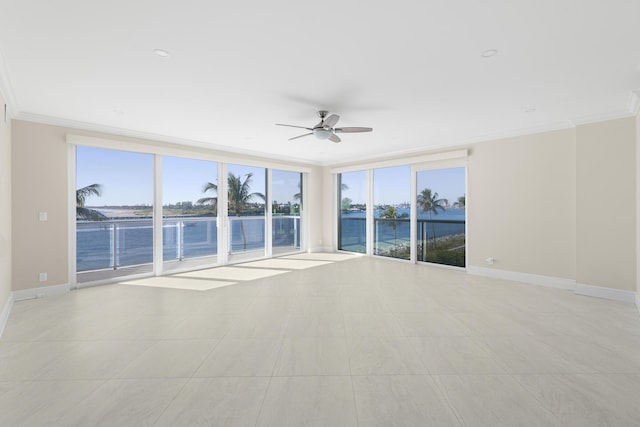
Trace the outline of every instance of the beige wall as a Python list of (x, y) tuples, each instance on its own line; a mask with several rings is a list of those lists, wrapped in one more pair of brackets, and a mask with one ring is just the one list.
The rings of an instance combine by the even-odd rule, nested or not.
[(11, 281), (12, 262), (11, 245), (12, 238), (11, 231), (11, 168), (11, 131), (9, 118), (5, 123), (4, 116), (5, 100), (0, 92), (0, 314), (9, 299), (12, 288)]
[(307, 248), (313, 251), (320, 251), (318, 242), (322, 240), (323, 232), (322, 222), (324, 214), (323, 209), (323, 201), (322, 197), (324, 192), (322, 177), (322, 167), (313, 167), (310, 173), (308, 174), (307, 191), (304, 195), (304, 207), (308, 213), (307, 218), (310, 225), (308, 229), (308, 241), (306, 242)]
[[(68, 284), (68, 225), (67, 192), (67, 146), (64, 132), (59, 128), (19, 121), (12, 121), (12, 134), (13, 228), (13, 291), (47, 286)], [(39, 273), (47, 272), (48, 277), (47, 282), (39, 282)], [(48, 221), (39, 221), (39, 212), (47, 212)]]
[(576, 281), (581, 284), (600, 286), (631, 291), (636, 290), (636, 223), (636, 154), (635, 147), (636, 131), (635, 118), (629, 118), (588, 124), (576, 127), (577, 138), (576, 153), (577, 164), (576, 177), (576, 234), (577, 260)]
[[(568, 279), (574, 279), (576, 262), (575, 243), (575, 133), (573, 129), (569, 129), (481, 143), (472, 146), (468, 162), (467, 226), (468, 230), (468, 262), (470, 266), (484, 267)], [(490, 266), (485, 260), (492, 257), (496, 262)]]
[[(67, 133), (108, 140), (113, 148), (140, 151), (161, 151), (168, 155), (232, 159), (238, 162), (247, 161), (297, 167), (295, 164), (207, 150), (201, 148), (178, 146), (166, 143), (133, 139), (29, 122), (14, 120), (12, 140), (14, 149), (12, 154), (13, 170), (13, 242), (13, 291), (49, 286), (68, 284), (68, 247), (69, 243), (68, 216), (68, 145), (66, 141)], [(305, 196), (305, 204), (312, 224), (322, 223), (322, 179), (319, 167), (311, 168), (308, 185), (310, 190)], [(309, 233), (309, 246), (314, 247), (313, 242), (322, 239), (322, 226), (313, 226)], [(48, 272), (48, 282), (38, 282), (39, 272)], [(39, 212), (48, 212), (48, 222), (39, 222)]]

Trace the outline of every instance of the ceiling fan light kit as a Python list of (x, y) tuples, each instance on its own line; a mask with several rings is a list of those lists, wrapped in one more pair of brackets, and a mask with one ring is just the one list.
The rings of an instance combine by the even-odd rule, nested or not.
[(284, 126), (305, 129), (311, 132), (290, 138), (289, 141), (307, 136), (313, 135), (320, 140), (329, 140), (336, 143), (341, 142), (341, 139), (335, 133), (354, 133), (369, 132), (373, 130), (371, 127), (352, 127), (334, 128), (341, 116), (334, 114), (327, 116), (328, 112), (327, 110), (319, 110), (318, 114), (321, 120), (318, 124), (311, 128), (302, 126), (283, 124), (278, 123), (275, 125)]

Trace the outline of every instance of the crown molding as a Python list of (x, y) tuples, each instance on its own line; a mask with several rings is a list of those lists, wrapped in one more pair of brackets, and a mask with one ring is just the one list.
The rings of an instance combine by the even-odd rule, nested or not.
[(315, 166), (322, 166), (320, 163), (315, 161), (265, 152), (238, 148), (200, 141), (151, 133), (140, 131), (72, 120), (49, 116), (27, 113), (19, 113), (13, 118), (18, 120), (43, 124), (98, 133), (102, 134), (119, 136), (154, 142), (160, 142), (223, 152), (272, 160)]
[(481, 135), (465, 139), (445, 141), (436, 145), (430, 145), (426, 144), (422, 147), (381, 153), (369, 156), (359, 156), (356, 158), (343, 158), (338, 161), (332, 162), (325, 162), (321, 166), (330, 167), (339, 167), (345, 165), (349, 165), (391, 159), (399, 159), (421, 155), (432, 154), (436, 152), (456, 150), (465, 147), (484, 142), (531, 135), (542, 133), (575, 128), (575, 125), (568, 121), (563, 121), (535, 127), (523, 128), (505, 132)]
[(16, 113), (19, 109), (11, 81), (6, 63), (4, 56), (0, 49), (0, 92), (3, 96), (7, 105), (7, 110), (9, 117), (13, 118)]
[(598, 114), (584, 116), (572, 118), (570, 120), (575, 126), (579, 126), (594, 123), (611, 120), (623, 119), (635, 116), (629, 111), (619, 111), (617, 112), (613, 112)]

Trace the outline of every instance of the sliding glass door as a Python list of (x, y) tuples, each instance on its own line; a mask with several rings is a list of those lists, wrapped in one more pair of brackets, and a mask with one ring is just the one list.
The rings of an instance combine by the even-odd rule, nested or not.
[(343, 173), (338, 175), (338, 204), (339, 208), (338, 229), (338, 249), (352, 252), (363, 253), (367, 253), (367, 229), (366, 222), (368, 191), (368, 186), (367, 171), (358, 171)]
[(452, 168), (417, 171), (416, 176), (417, 236), (416, 245), (417, 261), (464, 267), (466, 242), (465, 232), (466, 214), (466, 186), (465, 167)]
[(211, 265), (217, 263), (218, 241), (217, 214), (218, 166), (216, 162), (166, 156), (162, 158), (163, 242), (163, 271), (175, 269), (193, 268)]
[[(76, 146), (75, 152), (76, 214), (76, 283), (98, 282), (125, 276), (157, 274), (174, 271), (194, 269), (304, 250), (302, 214), (303, 196), (303, 173), (204, 160), (81, 146)], [(154, 209), (156, 203), (163, 207)]]
[(227, 175), (228, 203), (227, 210), (229, 229), (229, 262), (266, 256), (266, 169), (252, 166), (229, 164), (227, 168), (228, 176)]
[(271, 199), (272, 231), (272, 254), (275, 255), (300, 250), (301, 244), (301, 210), (303, 197), (302, 186), (302, 174), (298, 172), (285, 171), (279, 170), (271, 170)]
[(76, 260), (77, 282), (81, 283), (143, 273), (153, 272), (153, 155), (147, 154), (80, 146), (76, 149)]
[(409, 165), (403, 166), (373, 169), (373, 178), (374, 228), (374, 241), (373, 254), (382, 256), (410, 260), (410, 217), (411, 169)]
[[(434, 164), (426, 163), (379, 168), (337, 174), (338, 214), (337, 247), (341, 250), (421, 262), (434, 263), (465, 268), (466, 246), (466, 170), (462, 161)], [(372, 216), (367, 211), (367, 206), (373, 206)], [(372, 238), (372, 245), (366, 244)]]

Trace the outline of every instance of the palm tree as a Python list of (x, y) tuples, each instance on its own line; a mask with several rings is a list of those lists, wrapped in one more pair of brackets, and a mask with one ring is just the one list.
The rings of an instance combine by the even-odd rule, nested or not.
[(453, 204), (454, 208), (463, 209), (466, 207), (466, 196), (464, 195), (459, 197), (458, 197), (456, 202)]
[[(211, 205), (215, 215), (217, 212), (217, 196), (212, 197), (206, 197), (198, 199), (196, 203), (198, 204)], [(204, 186), (202, 191), (205, 193), (211, 191), (217, 194), (217, 184), (212, 183), (208, 181)]]
[(341, 212), (344, 213), (348, 213), (349, 210), (352, 204), (352, 199), (346, 197), (341, 200)]
[[(432, 218), (432, 213), (436, 215), (438, 214), (438, 209), (444, 212), (445, 207), (448, 203), (447, 199), (439, 199), (439, 196), (437, 192), (432, 192), (432, 190), (428, 188), (424, 188), (420, 193), (417, 198), (417, 203), (419, 208), (424, 212), (429, 212), (429, 220), (433, 219)], [(433, 235), (434, 243), (436, 238), (435, 231), (435, 227), (433, 223), (431, 223)], [(423, 244), (423, 251), (425, 250), (426, 240)]]
[(444, 211), (448, 203), (448, 199), (438, 199), (439, 196), (437, 192), (432, 192), (432, 190), (428, 188), (424, 188), (420, 193), (417, 198), (417, 203), (419, 208), (424, 212), (429, 212), (429, 219), (431, 219), (432, 213), (436, 215), (438, 214), (438, 209)]
[(398, 219), (404, 219), (408, 218), (408, 213), (403, 213), (398, 215), (396, 207), (392, 206), (388, 206), (383, 214), (380, 215), (380, 218), (388, 219), (392, 220), (386, 223), (393, 229), (394, 233), (394, 249), (391, 251), (393, 252), (397, 251), (397, 231)]
[[(256, 192), (250, 193), (250, 186), (253, 174), (251, 173), (246, 174), (243, 182), (240, 176), (236, 176), (229, 172), (228, 181), (228, 198), (229, 208), (234, 212), (236, 216), (240, 216), (243, 208), (255, 197), (265, 201), (265, 197), (264, 194)], [(243, 249), (246, 250), (247, 244), (243, 221), (240, 219), (240, 224), (243, 241)]]
[(398, 217), (396, 208), (393, 206), (389, 206), (384, 213), (380, 215), (380, 218), (388, 219), (392, 220), (386, 223), (393, 229), (394, 233), (394, 250), (397, 245), (397, 224), (396, 220)]
[(251, 173), (246, 174), (243, 182), (240, 176), (236, 176), (229, 172), (228, 181), (228, 200), (229, 206), (236, 216), (240, 216), (242, 211), (255, 196), (265, 202), (265, 198), (264, 194), (256, 192), (250, 193), (252, 177), (254, 175)]
[[(228, 199), (229, 211), (234, 213), (237, 216), (241, 216), (242, 211), (251, 200), (256, 197), (264, 201), (265, 197), (264, 194), (257, 192), (250, 192), (253, 173), (246, 174), (244, 181), (241, 176), (235, 176), (233, 173), (229, 172), (227, 181), (228, 185)], [(198, 199), (197, 203), (217, 205), (217, 196)], [(216, 184), (209, 182), (203, 186), (203, 192), (214, 191), (217, 193), (218, 188)], [(247, 244), (243, 221), (239, 221), (243, 240), (243, 247), (246, 251)]]
[(76, 219), (95, 221), (107, 220), (106, 216), (97, 210), (86, 208), (85, 203), (87, 198), (93, 195), (100, 197), (102, 188), (100, 184), (92, 184), (76, 190)]

